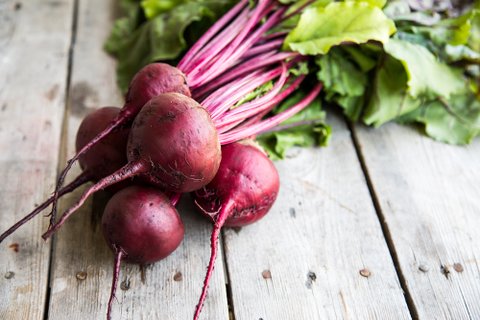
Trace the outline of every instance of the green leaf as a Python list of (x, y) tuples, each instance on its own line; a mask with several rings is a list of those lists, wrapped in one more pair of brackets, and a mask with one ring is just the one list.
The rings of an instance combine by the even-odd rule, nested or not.
[(438, 61), (432, 53), (423, 46), (396, 39), (391, 39), (384, 47), (386, 52), (401, 62), (407, 74), (408, 80), (407, 82), (409, 94), (414, 98), (424, 94), (429, 100), (439, 96), (447, 98), (452, 94), (462, 91), (465, 86), (465, 82), (461, 73), (461, 71), (448, 66)]
[(389, 1), (383, 11), (389, 17), (395, 20), (398, 16), (402, 16), (410, 13), (411, 11), (407, 1), (401, 0), (392, 0), (394, 1)]
[(349, 54), (350, 58), (359, 66), (362, 72), (367, 72), (371, 70), (376, 66), (377, 62), (377, 56), (373, 57), (366, 53), (366, 51), (363, 46), (358, 47), (350, 46), (343, 46), (342, 49)]
[(383, 8), (387, 2), (387, 0), (346, 0), (346, 2), (365, 2), (370, 4), (371, 5), (381, 8)]
[[(117, 80), (121, 90), (126, 90), (131, 79), (135, 73), (145, 65), (152, 62), (162, 60), (172, 60), (177, 59), (187, 46), (187, 33), (194, 39), (198, 38), (205, 29), (201, 27), (205, 22), (210, 25), (233, 4), (234, 0), (201, 1), (186, 0), (168, 1), (173, 6), (171, 11), (166, 6), (163, 12), (155, 11), (157, 15), (146, 21), (139, 16), (144, 13), (137, 1), (136, 9), (129, 8), (128, 17), (118, 20), (115, 24), (111, 34), (105, 45), (105, 49), (118, 59), (117, 74)], [(152, 1), (142, 3), (150, 9)], [(193, 31), (189, 28), (195, 24)]]
[(326, 55), (317, 57), (315, 61), (320, 68), (317, 74), (318, 79), (323, 83), (327, 101), (334, 101), (338, 104), (343, 107), (345, 113), (351, 120), (357, 120), (361, 114), (364, 101), (364, 96), (368, 80), (366, 74), (362, 71), (352, 62), (348, 59), (346, 54), (339, 48), (335, 48)]
[(344, 113), (347, 117), (349, 119), (353, 121), (357, 121), (360, 117), (363, 111), (365, 103), (365, 98), (364, 94), (359, 96), (338, 96), (334, 98), (334, 101), (344, 109)]
[(339, 51), (332, 51), (330, 54), (317, 57), (315, 61), (320, 68), (317, 74), (318, 79), (322, 81), (324, 85), (324, 88), (327, 92), (332, 91), (341, 95), (349, 95), (358, 96), (364, 93), (367, 80), (366, 75), (355, 67), (356, 66), (345, 58)]
[(320, 124), (305, 126), (300, 126), (294, 129), (290, 129), (276, 132), (272, 132), (259, 136), (257, 139), (263, 148), (272, 160), (284, 159), (287, 151), (294, 146), (304, 147), (321, 146), (327, 146), (331, 135), (331, 127), (325, 124), (321, 123)]
[[(326, 116), (324, 111), (322, 109), (322, 105), (320, 99), (316, 99), (308, 105), (305, 109), (291, 117), (282, 123), (282, 125), (296, 123), (304, 121), (324, 121)], [(283, 102), (274, 108), (273, 113), (277, 114), (291, 107), (302, 100), (308, 92), (302, 89), (299, 89), (292, 95)]]
[(324, 7), (320, 5), (313, 5), (309, 7), (302, 13), (298, 25), (290, 32), (285, 40), (284, 48), (310, 55), (325, 54), (329, 51), (332, 46), (340, 45), (344, 42), (359, 43), (364, 43), (370, 40), (375, 40), (384, 43), (388, 41), (390, 35), (396, 31), (393, 21), (387, 18), (380, 8), (364, 2), (333, 2)]
[(477, 7), (475, 15), (472, 17), (471, 21), (470, 36), (468, 42), (468, 46), (473, 50), (477, 52), (480, 52), (480, 1), (477, 2)]
[(448, 62), (467, 61), (474, 63), (480, 64), (480, 52), (473, 50), (467, 46), (459, 45), (458, 46), (446, 45), (444, 49), (445, 56)]
[(471, 142), (474, 137), (480, 135), (480, 101), (471, 93), (469, 94), (463, 94), (452, 96), (450, 100), (439, 99), (425, 103), (422, 107), (405, 116), (399, 120), (404, 123), (417, 122), (424, 124), (426, 133), (431, 137), (437, 140), (453, 144), (467, 144)]
[(119, 2), (121, 9), (125, 12), (130, 13), (134, 11), (138, 8), (138, 1), (136, 0), (119, 0)]
[(469, 40), (472, 24), (478, 17), (478, 10), (471, 10), (463, 15), (456, 18), (445, 19), (441, 21), (432, 28), (425, 30), (433, 41), (438, 44), (463, 45), (467, 44)]
[(385, 56), (378, 68), (375, 78), (371, 97), (364, 113), (363, 120), (366, 124), (377, 127), (400, 116), (418, 108), (421, 104), (421, 100), (412, 98), (408, 93), (407, 88), (407, 75), (402, 64), (395, 59), (389, 56)]
[[(257, 139), (264, 149), (272, 159), (283, 159), (288, 149), (294, 146), (310, 147), (311, 146), (323, 146), (327, 145), (331, 135), (331, 128), (325, 122), (325, 112), (322, 110), (320, 100), (317, 99), (305, 109), (291, 118), (282, 123), (276, 130), (260, 135)], [(306, 92), (299, 90), (280, 105), (275, 108), (274, 114), (281, 112), (297, 103), (305, 96)]]
[(241, 99), (232, 107), (232, 109), (237, 107), (245, 103), (253, 100), (257, 98), (258, 97), (262, 96), (270, 91), (273, 87), (273, 81), (268, 81), (268, 82), (256, 88)]
[(291, 75), (297, 76), (304, 75), (308, 75), (310, 71), (308, 66), (308, 62), (304, 61), (298, 63), (294, 66), (288, 69), (288, 73)]
[(385, 14), (392, 19), (397, 22), (403, 22), (414, 23), (420, 25), (430, 26), (435, 24), (439, 22), (441, 18), (440, 14), (436, 12), (428, 10), (424, 11), (412, 11), (409, 5), (408, 1), (400, 0), (394, 1), (389, 1), (387, 5), (384, 9)]
[(145, 12), (145, 16), (149, 19), (151, 19), (158, 15), (162, 13), (167, 12), (184, 3), (189, 0), (141, 0), (141, 6)]

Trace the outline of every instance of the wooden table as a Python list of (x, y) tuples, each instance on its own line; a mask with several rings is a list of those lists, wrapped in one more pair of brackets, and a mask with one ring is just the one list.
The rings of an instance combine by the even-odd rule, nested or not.
[[(480, 140), (465, 148), (435, 142), (410, 128), (391, 124), (375, 130), (360, 126), (348, 127), (342, 117), (333, 112), (329, 119), (335, 131), (329, 148), (292, 150), (287, 160), (276, 162), (282, 182), (279, 198), (271, 213), (257, 224), (240, 229), (227, 229), (223, 231), (222, 248), (201, 319), (243, 320), (322, 319), (480, 319)], [(102, 45), (111, 28), (117, 0), (33, 0), (23, 1), (0, 0), (0, 218), (0, 231), (4, 230), (50, 194), (57, 172), (73, 152), (73, 140), (80, 121), (92, 109), (105, 105), (122, 105), (122, 99), (115, 84), (115, 62), (103, 52)], [(106, 198), (100, 194), (71, 219), (52, 241), (44, 242), (40, 237), (48, 219), (36, 218), (0, 245), (0, 319), (103, 319), (110, 290), (113, 258), (99, 231), (98, 218)], [(179, 249), (167, 259), (146, 268), (143, 281), (138, 266), (124, 264), (121, 273), (121, 285), (114, 308), (114, 319), (191, 319), (201, 287), (209, 255), (210, 224), (194, 211), (187, 198), (180, 207), (186, 227), (186, 237)], [(78, 196), (77, 192), (62, 201), (63, 209)]]

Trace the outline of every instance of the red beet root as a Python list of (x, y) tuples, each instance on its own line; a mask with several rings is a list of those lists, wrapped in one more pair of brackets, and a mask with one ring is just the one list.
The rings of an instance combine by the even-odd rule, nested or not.
[(190, 96), (190, 91), (186, 83), (186, 78), (180, 70), (174, 67), (164, 63), (153, 63), (146, 66), (139, 71), (131, 81), (128, 92), (126, 96), (126, 103), (119, 113), (104, 130), (96, 135), (86, 144), (68, 161), (66, 166), (59, 176), (54, 194), (54, 203), (52, 209), (52, 214), (51, 225), (53, 224), (56, 213), (56, 204), (58, 197), (58, 190), (62, 186), (67, 173), (80, 156), (86, 152), (115, 129), (125, 125), (132, 121), (146, 103), (152, 98), (160, 94), (170, 92), (178, 92), (184, 95)]
[(107, 204), (102, 219), (102, 231), (107, 242), (115, 255), (115, 270), (112, 282), (112, 289), (106, 318), (110, 319), (112, 305), (118, 281), (121, 260), (142, 264), (153, 263), (166, 257), (178, 247), (184, 236), (184, 226), (177, 211), (164, 194), (155, 189), (136, 186), (132, 186), (124, 189), (113, 196)]
[(150, 100), (143, 108), (136, 118), (132, 126), (127, 147), (127, 152), (129, 163), (109, 176), (105, 177), (86, 191), (77, 202), (64, 213), (57, 223), (50, 227), (43, 236), (44, 240), (56, 231), (85, 201), (92, 194), (111, 185), (135, 176), (139, 176), (162, 187), (165, 191), (178, 193), (189, 192), (202, 187), (212, 180), (218, 169), (221, 157), (220, 146), (216, 129), (207, 111), (192, 99), (177, 93), (166, 93), (158, 96)]
[[(126, 148), (129, 128), (119, 128), (80, 157), (79, 161), (83, 171), (79, 176), (66, 186), (59, 190), (59, 197), (71, 192), (79, 187), (89, 181), (97, 181), (122, 167), (127, 163), (126, 152)], [(80, 125), (77, 133), (76, 142), (76, 149), (79, 150), (90, 141), (90, 139), (96, 135), (109, 125), (112, 120), (119, 114), (121, 108), (111, 107), (103, 107), (87, 115)], [(48, 207), (55, 200), (53, 195), (44, 202), (38, 206), (30, 213), (16, 223), (0, 236), (0, 243), (21, 226), (30, 220)], [(110, 191), (119, 190), (127, 185), (127, 183), (112, 185)]]
[[(130, 128), (123, 127), (116, 130), (93, 146), (87, 153), (82, 154), (79, 158), (79, 164), (83, 171), (91, 172), (92, 179), (96, 181), (116, 171), (127, 163), (126, 149)], [(115, 107), (104, 107), (86, 116), (79, 127), (76, 138), (76, 150), (81, 150), (93, 138), (100, 132), (108, 126), (112, 119), (116, 118), (122, 109)]]
[(194, 193), (195, 205), (214, 222), (214, 226), (211, 237), (211, 255), (205, 280), (200, 299), (195, 311), (194, 319), (198, 319), (207, 293), (208, 286), (213, 270), (218, 248), (218, 237), (223, 226), (243, 226), (253, 223), (265, 216), (275, 201), (279, 190), (279, 178), (278, 173), (272, 161), (257, 147), (251, 144), (233, 143), (222, 147), (222, 160), (218, 171), (211, 183)]
[(152, 63), (141, 69), (134, 77), (130, 83), (126, 97), (126, 102), (124, 108), (129, 110), (136, 115), (150, 99), (160, 94), (172, 92), (182, 94), (191, 98), (191, 94), (187, 83), (186, 76), (177, 68), (165, 63)]
[(138, 186), (132, 186), (124, 189), (115, 194), (107, 203), (102, 220), (102, 231), (110, 247), (115, 251), (115, 248), (120, 249), (124, 252), (123, 259), (133, 263), (145, 264), (155, 262), (164, 258), (176, 249), (182, 240), (184, 233), (184, 226), (177, 211), (166, 195), (156, 189)]
[(218, 134), (208, 113), (203, 107), (190, 98), (177, 94), (171, 93), (156, 97), (146, 106), (134, 121), (128, 143), (128, 160), (132, 162), (143, 161), (150, 169), (142, 176), (147, 181), (161, 187), (165, 190), (182, 193), (196, 190), (205, 185), (213, 179), (219, 167), (221, 156), (220, 145), (218, 141)]

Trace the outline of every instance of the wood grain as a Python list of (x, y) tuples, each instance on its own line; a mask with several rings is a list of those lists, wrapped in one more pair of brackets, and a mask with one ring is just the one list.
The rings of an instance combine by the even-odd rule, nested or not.
[[(45, 199), (52, 190), (55, 179), (58, 160), (61, 128), (64, 111), (65, 91), (68, 66), (68, 51), (71, 38), (72, 10), (73, 0), (59, 0), (54, 3), (41, 0), (31, 0), (20, 3), (16, 1), (0, 1), (0, 182), (0, 232), (4, 231)], [(43, 319), (47, 289), (48, 269), (50, 257), (50, 244), (43, 242), (40, 236), (45, 227), (46, 220), (40, 216), (21, 228), (0, 245), (0, 319)]]
[(281, 178), (281, 190), (277, 201), (270, 213), (259, 223), (237, 230), (225, 230), (226, 259), (231, 282), (235, 320), (260, 319), (409, 319), (410, 315), (367, 188), (348, 130), (339, 116), (332, 116), (329, 120), (333, 125), (334, 135), (329, 147), (320, 149), (296, 149), (288, 160), (276, 162)]
[[(187, 196), (180, 206), (185, 226), (185, 238), (182, 244), (171, 256), (145, 269), (145, 281), (143, 282), (139, 266), (126, 264), (122, 267), (117, 297), (113, 309), (113, 319), (191, 319), (200, 293), (209, 256), (209, 240), (210, 224), (201, 218), (193, 209)], [(110, 292), (114, 257), (106, 245), (98, 225), (107, 198), (106, 194), (99, 194), (94, 201), (87, 204), (61, 229), (56, 239), (54, 249), (55, 257), (52, 267), (52, 291), (49, 312), (49, 319), (65, 319), (65, 315), (69, 314), (69, 319), (104, 319)], [(123, 99), (118, 91), (115, 81), (115, 61), (103, 52), (103, 44), (113, 25), (116, 0), (102, 1), (79, 1), (76, 41), (74, 49), (70, 96), (65, 137), (66, 152), (70, 157), (74, 152), (74, 141), (77, 128), (81, 120), (87, 113), (100, 106), (109, 105), (122, 106)], [(215, 276), (210, 286), (209, 297), (202, 313), (204, 319), (228, 319), (228, 313), (224, 275), (220, 255)], [(79, 192), (65, 198), (62, 207), (65, 208), (79, 196)], [(72, 175), (78, 174), (78, 169)]]
[(476, 140), (470, 146), (453, 146), (433, 141), (412, 128), (391, 124), (374, 131), (361, 127), (357, 128), (358, 141), (371, 179), (375, 194), (389, 230), (409, 292), (413, 300), (420, 319), (480, 319), (480, 271), (479, 267), (480, 251), (480, 150), (480, 141)]

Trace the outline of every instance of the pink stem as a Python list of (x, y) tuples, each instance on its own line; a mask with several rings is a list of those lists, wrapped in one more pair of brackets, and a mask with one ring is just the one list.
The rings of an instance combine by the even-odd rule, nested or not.
[[(280, 37), (284, 38), (290, 32), (283, 31), (279, 31), (281, 32), (276, 32), (272, 33), (262, 36), (261, 40), (267, 41), (272, 39)], [(284, 39), (279, 39), (283, 42)]]
[[(197, 88), (192, 89), (192, 96), (200, 98), (205, 96), (211, 93), (220, 88), (224, 87), (225, 84), (230, 81), (241, 80), (241, 78), (231, 76), (231, 73), (235, 71), (237, 68), (241, 70), (243, 68), (248, 67), (249, 61), (240, 62), (235, 66), (218, 77), (207, 82), (203, 85)], [(265, 60), (273, 56), (276, 52), (272, 51), (263, 54), (263, 59)], [(229, 84), (229, 88), (233, 83), (233, 82)], [(251, 76), (251, 73), (245, 77)], [(253, 69), (249, 71), (253, 71)]]
[(241, 56), (242, 60), (245, 60), (259, 54), (267, 52), (273, 49), (278, 49), (283, 44), (284, 40), (285, 39), (277, 39), (279, 40), (274, 40), (266, 43), (255, 46), (246, 51), (242, 57)]
[(142, 162), (130, 162), (112, 174), (100, 180), (95, 184), (86, 190), (77, 202), (71, 206), (68, 210), (66, 210), (60, 218), (59, 221), (52, 225), (48, 229), (42, 236), (43, 239), (46, 240), (57, 230), (58, 230), (73, 213), (79, 209), (90, 196), (96, 192), (109, 186), (139, 174), (145, 172), (149, 169), (149, 166)]
[(242, 125), (247, 126), (260, 122), (264, 116), (265, 116), (273, 109), (275, 105), (273, 105), (254, 116), (246, 120)]
[(183, 71), (189, 68), (187, 67), (192, 63), (192, 59), (205, 44), (235, 16), (242, 10), (244, 6), (248, 4), (248, 0), (242, 0), (235, 6), (231, 9), (224, 15), (213, 25), (203, 35), (191, 48), (185, 55), (182, 59), (178, 65), (179, 69)]
[[(244, 112), (263, 106), (271, 101), (280, 91), (283, 87), (287, 80), (288, 72), (285, 63), (282, 63), (282, 72), (279, 79), (270, 91), (262, 96), (251, 101), (245, 103), (233, 109), (229, 108), (229, 111), (224, 112), (219, 118), (218, 121), (215, 121), (216, 126), (221, 126), (226, 120), (230, 120), (234, 121), (237, 119), (232, 119), (233, 116), (240, 114), (244, 115)], [(242, 116), (243, 119), (249, 116)]]
[[(249, 83), (250, 83), (259, 77), (264, 73), (264, 70), (258, 70), (243, 78), (241, 78), (232, 82), (227, 86), (220, 87), (219, 89), (211, 94), (200, 103), (210, 112), (213, 111), (218, 104), (224, 102), (227, 97), (231, 97), (231, 95), (237, 92)], [(242, 92), (242, 96), (250, 92), (251, 91)]]
[(247, 61), (241, 62), (237, 65), (231, 69), (227, 71), (219, 77), (211, 81), (205, 86), (196, 91), (195, 90), (195, 94), (201, 95), (206, 93), (229, 82), (234, 79), (238, 78), (254, 70), (294, 57), (298, 56), (299, 54), (295, 52), (281, 52), (273, 55), (269, 51), (269, 53), (256, 57)]
[(274, 97), (270, 100), (257, 105), (252, 104), (250, 105), (246, 104), (227, 112), (217, 121), (214, 121), (218, 132), (221, 133), (225, 132), (242, 122), (249, 117), (262, 113), (262, 118), (265, 114), (264, 111), (269, 112), (276, 105), (282, 101), (287, 97), (295, 90), (296, 90), (301, 83), (305, 78), (304, 74), (296, 79), (284, 90), (279, 94)]
[(236, 141), (244, 139), (250, 136), (255, 135), (272, 128), (299, 112), (309, 105), (316, 97), (322, 89), (322, 84), (318, 83), (307, 96), (295, 105), (284, 111), (270, 118), (249, 126), (236, 129), (226, 133), (221, 134), (219, 138), (222, 145), (228, 144)]
[[(2, 234), (0, 236), (0, 244), (6, 238), (14, 232), (20, 227), (33, 218), (49, 206), (53, 201), (53, 196), (49, 197), (45, 202), (38, 206), (30, 213), (16, 223)], [(74, 180), (63, 188), (59, 190), (59, 197), (71, 192), (87, 182), (92, 179), (90, 172), (85, 171), (81, 174)]]
[[(210, 64), (206, 70), (198, 78), (190, 79), (189, 86), (194, 88), (197, 87), (218, 75), (228, 68), (235, 62), (238, 57), (238, 54), (242, 55), (244, 53), (238, 50), (241, 48), (245, 47), (245, 41), (251, 46), (255, 41), (249, 40), (244, 41), (256, 24), (260, 22), (263, 17), (269, 12), (265, 9), (272, 5), (270, 0), (260, 1), (254, 10), (250, 19), (237, 37), (222, 50), (220, 59), (213, 64)], [(263, 33), (271, 27), (271, 19), (270, 19), (258, 29)], [(277, 12), (272, 15), (277, 16), (279, 12)], [(258, 32), (258, 30), (254, 34), (255, 36)]]
[(82, 155), (86, 152), (99, 141), (112, 132), (112, 131), (130, 120), (132, 116), (131, 112), (125, 106), (120, 113), (111, 122), (108, 127), (98, 134), (76, 153), (73, 158), (67, 161), (67, 164), (60, 174), (57, 182), (53, 196), (53, 202), (50, 221), (50, 227), (55, 223), (58, 199), (59, 195), (59, 191), (63, 184), (66, 176), (68, 172), (72, 166), (79, 158)]
[(248, 8), (245, 8), (241, 15), (240, 15), (221, 33), (217, 36), (204, 48), (198, 53), (194, 62), (192, 62), (190, 69), (183, 70), (187, 76), (189, 84), (194, 81), (196, 75), (205, 71), (209, 64), (212, 64), (219, 59), (218, 53), (220, 52), (242, 31), (243, 27), (248, 20)]
[(176, 206), (178, 203), (182, 195), (181, 193), (177, 193), (173, 194), (170, 198), (170, 201), (172, 205), (172, 206)]
[(194, 320), (198, 320), (204, 303), (206, 298), (209, 283), (213, 273), (216, 258), (218, 250), (218, 242), (221, 230), (224, 224), (232, 210), (234, 203), (230, 202), (224, 204), (219, 212), (215, 221), (210, 240), (211, 252), (208, 267), (199, 301), (196, 307), (194, 315)]
[(116, 289), (118, 285), (118, 281), (122, 259), (125, 254), (125, 253), (122, 249), (117, 247), (117, 245), (113, 245), (115, 252), (114, 269), (112, 282), (112, 286), (110, 296), (108, 303), (107, 312), (107, 320), (111, 320), (111, 314), (113, 303), (113, 301), (115, 297)]
[(228, 100), (223, 102), (211, 111), (211, 116), (214, 121), (226, 111), (230, 109), (231, 107), (248, 93), (252, 92), (256, 88), (281, 75), (282, 71), (282, 66), (274, 69), (266, 73), (254, 80), (249, 83), (242, 88), (239, 89), (232, 98)]

